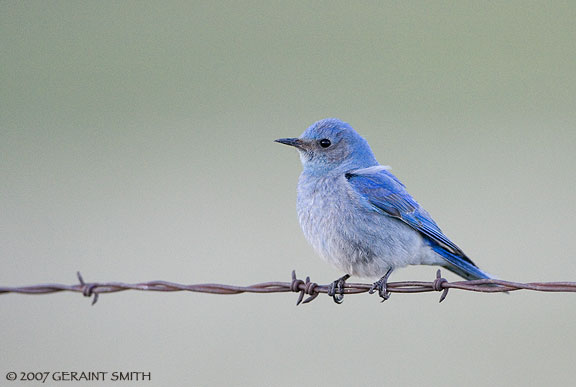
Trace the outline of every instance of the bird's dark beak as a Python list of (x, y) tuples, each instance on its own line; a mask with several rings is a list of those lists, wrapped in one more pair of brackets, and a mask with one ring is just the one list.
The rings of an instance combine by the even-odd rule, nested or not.
[(282, 138), (280, 139), (276, 139), (275, 142), (276, 142), (287, 145), (296, 147), (301, 149), (302, 148), (304, 144), (302, 140), (298, 138)]

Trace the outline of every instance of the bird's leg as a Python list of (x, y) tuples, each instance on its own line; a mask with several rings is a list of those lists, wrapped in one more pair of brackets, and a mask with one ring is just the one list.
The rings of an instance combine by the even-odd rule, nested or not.
[(345, 281), (351, 277), (348, 273), (340, 278), (335, 281), (331, 284), (327, 294), (330, 296), (332, 296), (335, 303), (340, 304), (343, 302), (344, 292), (344, 287)]
[(376, 289), (378, 289), (378, 293), (381, 298), (382, 298), (382, 302), (386, 301), (390, 296), (390, 292), (387, 291), (387, 281), (393, 270), (391, 267), (381, 279), (374, 283), (369, 291), (370, 295), (374, 293)]

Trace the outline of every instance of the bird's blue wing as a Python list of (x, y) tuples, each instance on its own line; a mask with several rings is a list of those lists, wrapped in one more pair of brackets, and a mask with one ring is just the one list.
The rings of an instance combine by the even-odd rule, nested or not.
[[(405, 187), (394, 175), (383, 168), (371, 168), (353, 170), (346, 174), (349, 183), (354, 190), (363, 197), (378, 211), (402, 221), (424, 235), (431, 243), (432, 247), (449, 261), (456, 259), (460, 259), (474, 266), (475, 265), (463, 252), (460, 248), (444, 235), (438, 226), (426, 211), (410, 196)], [(448, 254), (443, 254), (444, 250)]]

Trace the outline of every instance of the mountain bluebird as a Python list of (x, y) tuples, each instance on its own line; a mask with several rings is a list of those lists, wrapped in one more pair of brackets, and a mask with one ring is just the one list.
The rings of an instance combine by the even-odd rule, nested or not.
[(387, 280), (394, 269), (410, 265), (439, 265), (468, 280), (492, 278), (476, 266), (457, 245), (445, 236), (429, 214), (412, 198), (398, 178), (377, 162), (369, 144), (348, 124), (332, 117), (314, 123), (298, 138), (283, 138), (274, 141), (295, 147), (299, 152), (303, 170), (299, 178), (297, 193), (297, 210), (300, 224), (305, 236), (320, 256), (346, 274), (332, 284), (329, 294), (340, 304), (342, 300), (344, 282), (352, 275), (363, 277), (382, 277), (373, 285), (370, 294), (377, 290), (384, 302), (389, 296), (386, 287)]

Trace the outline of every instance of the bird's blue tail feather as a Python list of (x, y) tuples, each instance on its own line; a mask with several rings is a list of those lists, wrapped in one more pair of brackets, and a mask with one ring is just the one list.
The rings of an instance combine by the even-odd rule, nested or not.
[(464, 278), (467, 280), (486, 279), (492, 279), (492, 276), (484, 272), (474, 265), (464, 260), (460, 257), (446, 250), (438, 245), (432, 245), (431, 248), (445, 259), (447, 263), (445, 266), (447, 269)]

